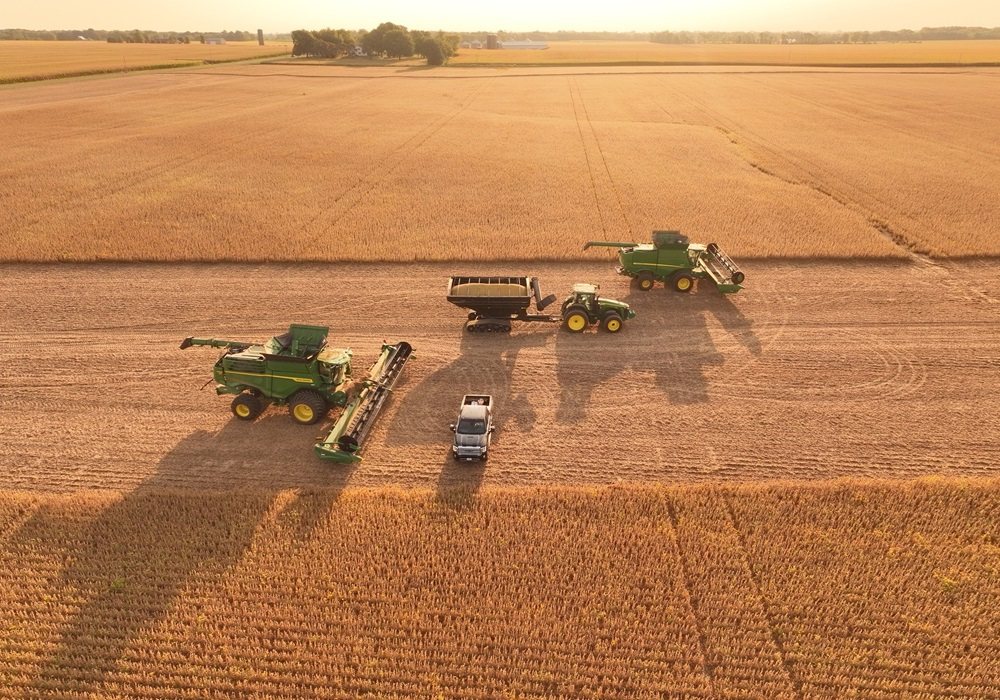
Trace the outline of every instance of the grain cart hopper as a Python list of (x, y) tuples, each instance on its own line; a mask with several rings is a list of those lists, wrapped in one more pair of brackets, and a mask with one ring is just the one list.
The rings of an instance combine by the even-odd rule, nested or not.
[(392, 391), (404, 365), (412, 353), (412, 346), (406, 342), (400, 342), (393, 345), (383, 344), (381, 355), (371, 367), (368, 376), (362, 383), (362, 387), (356, 398), (347, 407), (327, 437), (316, 444), (314, 450), (321, 460), (345, 463), (361, 462), (359, 453), (372, 426)]
[(326, 346), (328, 327), (292, 324), (288, 332), (261, 343), (187, 337), (180, 346), (182, 350), (195, 345), (226, 349), (214, 364), (213, 373), (217, 395), (235, 395), (231, 405), (232, 412), (238, 419), (252, 421), (261, 413), (267, 400), (279, 406), (288, 405), (292, 419), (301, 424), (312, 424), (324, 417), (330, 408), (346, 406), (348, 397), (346, 390), (351, 378), (351, 351), (344, 349), (331, 349)]
[(585, 244), (584, 251), (593, 246), (615, 247), (620, 248), (619, 255), (620, 265), (616, 267), (617, 273), (633, 278), (633, 285), (644, 292), (650, 290), (656, 281), (660, 281), (680, 292), (690, 292), (695, 279), (709, 280), (721, 293), (735, 293), (741, 289), (745, 276), (732, 259), (713, 242), (707, 245), (690, 243), (687, 237), (677, 231), (653, 231), (653, 243), (614, 242), (592, 241)]
[(625, 303), (599, 297), (597, 285), (577, 284), (562, 306), (560, 315), (528, 312), (533, 299), (539, 313), (557, 299), (554, 294), (542, 299), (537, 278), (500, 276), (452, 276), (449, 281), (446, 297), (449, 302), (469, 311), (466, 329), (470, 332), (511, 332), (511, 321), (542, 322), (562, 322), (567, 329), (573, 332), (583, 331), (588, 325), (599, 323), (609, 332), (618, 332), (624, 320), (634, 318), (635, 312)]

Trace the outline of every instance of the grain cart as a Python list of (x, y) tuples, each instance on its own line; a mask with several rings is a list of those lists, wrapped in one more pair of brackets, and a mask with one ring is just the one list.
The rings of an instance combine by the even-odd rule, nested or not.
[(412, 353), (412, 348), (408, 342), (400, 342), (393, 345), (383, 343), (381, 355), (371, 367), (368, 376), (362, 383), (362, 387), (356, 398), (347, 407), (327, 437), (319, 440), (314, 449), (319, 459), (343, 463), (354, 463), (362, 460), (359, 453), (371, 428), (391, 393), (404, 365)]
[(584, 246), (584, 250), (597, 246), (620, 248), (619, 255), (620, 265), (615, 268), (618, 273), (632, 278), (634, 286), (643, 291), (651, 290), (655, 281), (661, 281), (678, 292), (690, 292), (696, 279), (709, 280), (721, 293), (735, 293), (741, 289), (745, 276), (732, 259), (713, 242), (707, 245), (690, 243), (687, 237), (677, 231), (652, 231), (653, 243), (647, 243), (590, 241)]
[(220, 395), (235, 395), (231, 405), (232, 412), (239, 420), (252, 421), (263, 411), (266, 400), (280, 406), (288, 405), (291, 416), (296, 422), (306, 425), (315, 423), (325, 416), (330, 407), (345, 407), (348, 397), (346, 390), (351, 378), (351, 350), (327, 348), (328, 327), (292, 324), (287, 332), (262, 343), (187, 337), (180, 346), (182, 350), (195, 345), (226, 349), (213, 366), (216, 393)]
[(466, 329), (470, 332), (510, 332), (512, 321), (563, 323), (571, 332), (582, 332), (588, 325), (600, 323), (607, 332), (619, 332), (624, 321), (635, 317), (635, 313), (626, 303), (599, 297), (597, 285), (577, 284), (564, 302), (560, 314), (528, 313), (532, 300), (540, 313), (557, 298), (554, 294), (542, 299), (537, 277), (487, 276), (452, 276), (449, 281), (446, 297), (449, 302), (469, 311)]

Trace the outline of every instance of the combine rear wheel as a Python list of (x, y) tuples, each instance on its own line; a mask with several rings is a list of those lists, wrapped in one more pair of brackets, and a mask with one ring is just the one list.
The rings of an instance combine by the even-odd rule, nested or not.
[(602, 320), (601, 326), (605, 332), (616, 333), (620, 331), (622, 326), (622, 317), (616, 312), (613, 311), (606, 314)]
[(310, 425), (316, 423), (326, 415), (328, 408), (325, 399), (317, 392), (310, 390), (301, 390), (294, 395), (289, 403), (290, 416), (298, 423), (304, 425)]
[(575, 333), (579, 333), (586, 329), (590, 322), (589, 314), (584, 308), (577, 306), (571, 306), (564, 312), (563, 319), (564, 319), (563, 326), (569, 331)]
[(246, 421), (252, 421), (262, 413), (262, 407), (261, 403), (257, 397), (249, 393), (242, 393), (235, 397), (231, 405), (231, 409), (236, 418)]
[(671, 284), (675, 291), (685, 293), (690, 292), (694, 283), (693, 277), (688, 272), (676, 272), (671, 280)]
[(650, 273), (645, 271), (639, 273), (633, 280), (633, 286), (642, 291), (648, 291), (652, 289), (655, 281), (653, 275)]

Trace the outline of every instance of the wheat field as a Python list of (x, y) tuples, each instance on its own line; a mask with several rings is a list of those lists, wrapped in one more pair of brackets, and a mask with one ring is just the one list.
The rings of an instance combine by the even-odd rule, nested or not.
[(445, 491), (440, 493), (323, 490), (266, 492), (44, 496), (3, 492), (0, 502), (0, 698), (213, 698), (499, 697), (882, 698), (985, 698), (999, 695), (1000, 495), (996, 481), (931, 481), (912, 483), (879, 482), (731, 487)]
[(7, 88), (0, 109), (0, 129), (8, 136), (0, 152), (0, 261), (132, 261), (559, 260), (592, 259), (602, 251), (582, 253), (587, 239), (647, 241), (652, 229), (677, 227), (701, 243), (715, 241), (736, 257), (906, 258), (914, 253), (938, 257), (1000, 254), (1000, 158), (991, 134), (1000, 105), (996, 71), (735, 71), (644, 69), (341, 69), (322, 66), (250, 65)]
[(461, 49), (448, 65), (645, 64), (704, 64), (796, 66), (834, 65), (841, 66), (863, 65), (964, 64), (1000, 63), (1000, 40), (969, 40), (965, 41), (946, 41), (854, 44), (681, 44), (673, 45), (648, 42), (604, 41), (582, 41), (548, 42), (550, 48), (543, 50), (509, 50)]
[(96, 41), (0, 41), (0, 83), (36, 80), (58, 77), (148, 69), (152, 67), (165, 68), (206, 63), (287, 55), (291, 50), (291, 42), (269, 42), (264, 47), (255, 42), (228, 42), (222, 45), (184, 44), (120, 44)]

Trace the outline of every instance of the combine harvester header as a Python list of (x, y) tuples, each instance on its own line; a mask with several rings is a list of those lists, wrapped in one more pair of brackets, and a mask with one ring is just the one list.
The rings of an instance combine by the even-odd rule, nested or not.
[(316, 444), (314, 449), (318, 457), (323, 460), (344, 463), (353, 463), (361, 461), (360, 451), (370, 430), (391, 393), (404, 365), (412, 353), (412, 346), (404, 340), (393, 345), (383, 344), (381, 355), (372, 366), (356, 399), (348, 405), (328, 436)]

